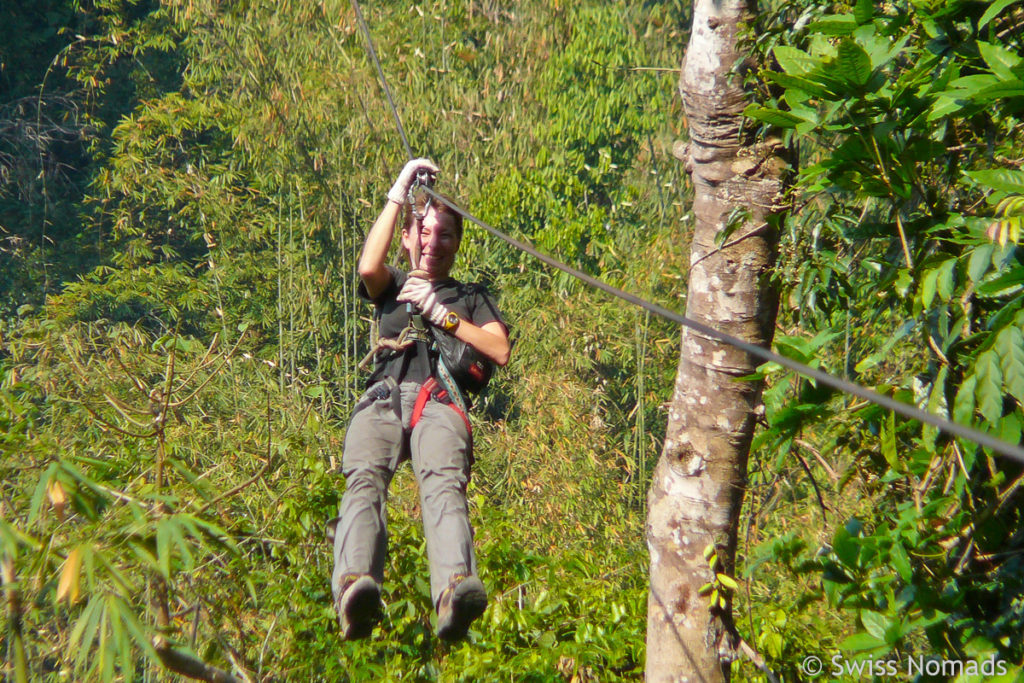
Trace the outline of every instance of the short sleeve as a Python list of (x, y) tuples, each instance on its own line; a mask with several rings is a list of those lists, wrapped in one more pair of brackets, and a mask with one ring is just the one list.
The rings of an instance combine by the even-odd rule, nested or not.
[(365, 283), (360, 279), (358, 283), (357, 294), (362, 300), (367, 301), (377, 306), (381, 306), (384, 302), (394, 299), (397, 295), (406, 281), (407, 277), (406, 273), (391, 265), (385, 265), (391, 277), (389, 285), (375, 298), (371, 298), (368, 293)]
[(470, 309), (471, 321), (474, 325), (481, 326), (491, 322), (499, 322), (505, 327), (506, 331), (510, 330), (507, 323), (484, 285), (478, 283), (469, 284), (471, 305)]

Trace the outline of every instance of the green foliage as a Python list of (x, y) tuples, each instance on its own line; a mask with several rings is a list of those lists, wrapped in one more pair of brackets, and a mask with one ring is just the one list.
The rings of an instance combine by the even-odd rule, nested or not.
[[(778, 349), (870, 386), (883, 393), (1019, 443), (1024, 415), (1019, 390), (1024, 266), (1019, 249), (1021, 114), (1024, 98), (1019, 16), (1004, 3), (855, 3), (851, 5), (806, 3), (768, 12), (754, 46), (774, 61), (761, 75), (763, 102), (746, 110), (751, 119), (777, 129), (800, 153), (794, 199), (803, 210), (790, 215), (783, 238), (783, 330)], [(842, 652), (861, 659), (934, 655), (952, 659), (997, 657), (1019, 670), (1024, 654), (1016, 637), (1023, 586), (1015, 574), (1022, 541), (1020, 507), (1013, 502), (1022, 477), (1019, 465), (929, 427), (907, 423), (880, 409), (821, 391), (777, 367), (767, 366), (766, 429), (754, 442), (768, 466), (753, 477), (753, 492), (783, 480), (792, 502), (754, 495), (748, 513), (761, 526), (797, 509), (806, 519), (784, 545), (769, 539), (760, 544), (748, 574), (755, 580), (795, 582), (805, 590), (789, 598), (804, 607), (779, 629), (763, 616), (760, 627), (800, 637), (801, 629), (832, 630), (826, 645), (808, 645), (803, 652)], [(798, 653), (773, 647), (779, 670), (789, 671)], [(770, 613), (778, 601), (776, 595), (767, 605), (750, 609)], [(841, 624), (821, 611), (841, 609)], [(807, 510), (809, 495), (820, 511)], [(820, 588), (806, 585), (820, 576)]]
[[(457, 276), (491, 284), (518, 340), (513, 358), (478, 407), (475, 478), (470, 490), (481, 571), (492, 599), (468, 642), (450, 646), (435, 642), (415, 484), (405, 467), (392, 485), (389, 516), (392, 548), (385, 586), (386, 618), (371, 642), (340, 642), (330, 596), (331, 555), (322, 527), (336, 512), (343, 482), (337, 471), (346, 419), (363, 381), (354, 368), (365, 352), (365, 307), (354, 295), (356, 254), (404, 155), (347, 2), (81, 2), (47, 18), (49, 37), (18, 36), (46, 53), (52, 77), (25, 75), (30, 92), (60, 91), (81, 128), (72, 155), (50, 150), (74, 178), (58, 212), (55, 185), (28, 184), (23, 195), (3, 194), (3, 228), (28, 239), (5, 273), (0, 434), (4, 592), (22, 603), (22, 619), (5, 624), (5, 660), (32, 680), (106, 680), (163, 677), (171, 654), (260, 680), (637, 680), (642, 674), (646, 605), (642, 510), (675, 354), (671, 328), (659, 321), (573, 288), (468, 225)], [(631, 69), (678, 60), (679, 9), (590, 3), (571, 8), (532, 2), (509, 8), (401, 3), (365, 9), (413, 146), (442, 166), (441, 188), (492, 222), (624, 287), (672, 304), (680, 277), (680, 248), (671, 225), (682, 218), (683, 183), (667, 152), (675, 129), (672, 74)], [(37, 148), (21, 154), (34, 178)]]

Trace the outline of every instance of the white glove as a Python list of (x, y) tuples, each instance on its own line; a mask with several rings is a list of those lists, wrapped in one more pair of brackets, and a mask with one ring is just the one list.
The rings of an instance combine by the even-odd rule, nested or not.
[(414, 277), (409, 277), (397, 296), (397, 301), (410, 303), (419, 310), (421, 315), (434, 325), (441, 327), (449, 313), (448, 308), (439, 302), (432, 283), (422, 278)]
[(405, 165), (398, 178), (388, 193), (388, 199), (396, 204), (403, 205), (406, 203), (409, 190), (419, 170), (426, 170), (435, 175), (439, 169), (430, 159), (421, 158), (410, 161)]

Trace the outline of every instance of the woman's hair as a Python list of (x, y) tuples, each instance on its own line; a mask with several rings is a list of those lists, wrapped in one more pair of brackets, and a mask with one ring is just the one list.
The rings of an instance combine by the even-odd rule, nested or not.
[[(441, 217), (446, 217), (454, 228), (457, 236), (461, 240), (463, 232), (463, 216), (451, 208), (448, 204), (423, 193), (419, 193), (414, 203), (415, 213), (422, 215), (426, 213), (428, 200), (430, 207)], [(405, 232), (411, 231), (415, 220), (414, 211), (407, 207), (403, 228)], [(450, 202), (455, 202), (441, 193), (436, 193), (441, 197)]]

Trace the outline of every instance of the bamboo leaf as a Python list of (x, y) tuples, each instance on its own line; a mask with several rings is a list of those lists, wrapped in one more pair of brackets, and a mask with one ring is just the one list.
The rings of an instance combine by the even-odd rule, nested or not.
[(80, 590), (80, 571), (83, 551), (81, 546), (77, 546), (68, 555), (64, 563), (60, 578), (58, 583), (56, 599), (59, 601), (68, 598), (69, 603), (73, 604), (77, 602)]
[(89, 601), (79, 618), (71, 635), (70, 642), (71, 650), (75, 652), (76, 665), (81, 667), (95, 654), (94, 643), (101, 630), (100, 624), (105, 620), (106, 602), (103, 595), (94, 595)]
[(64, 517), (64, 513), (68, 499), (63, 487), (59, 480), (53, 478), (47, 487), (47, 495), (59, 521), (63, 521)]
[(145, 628), (139, 620), (135, 612), (121, 596), (113, 596), (112, 602), (119, 618), (125, 629), (138, 648), (144, 652), (154, 662), (160, 661), (151, 640), (147, 635)]
[(46, 473), (39, 479), (30, 502), (28, 523), (31, 525), (38, 519), (41, 512), (43, 501), (46, 497), (47, 490), (50, 482), (55, 475), (56, 471), (56, 464), (52, 464), (46, 471)]
[(160, 572), (165, 579), (170, 579), (170, 574), (172, 533), (170, 527), (172, 523), (169, 519), (163, 519), (158, 522), (156, 537), (157, 556)]

